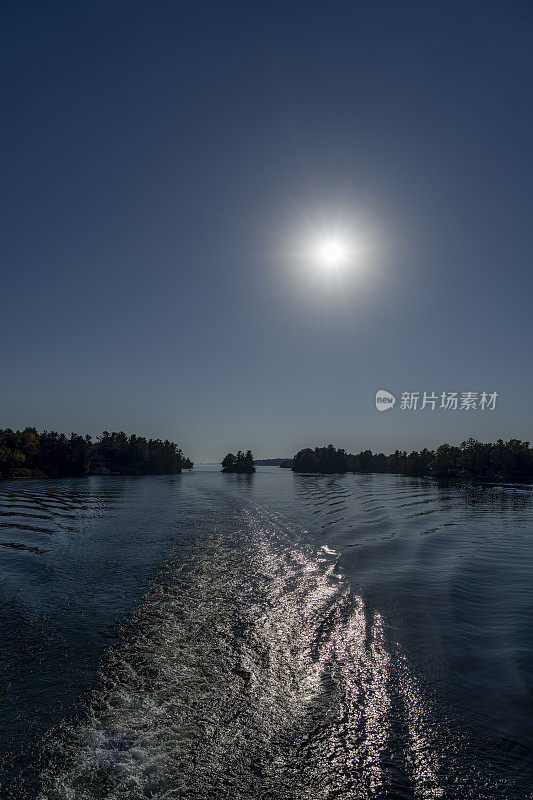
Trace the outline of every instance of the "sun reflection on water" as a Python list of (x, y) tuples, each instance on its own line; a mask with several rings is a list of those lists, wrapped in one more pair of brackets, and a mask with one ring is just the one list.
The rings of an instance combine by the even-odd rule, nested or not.
[[(396, 657), (387, 642), (382, 617), (366, 607), (362, 597), (352, 594), (337, 566), (337, 554), (329, 548), (312, 553), (297, 532), (251, 504), (235, 511), (231, 528), (213, 527), (211, 534), (186, 557), (172, 558), (124, 630), (120, 644), (113, 649), (83, 723), (69, 724), (51, 744), (52, 764), (43, 769), (40, 800), (56, 798), (161, 798), (254, 797), (315, 798), (318, 786), (322, 797), (381, 798), (392, 779), (390, 773), (391, 731), (405, 730), (404, 767), (415, 797), (436, 798), (439, 794), (431, 737), (424, 715), (424, 702), (405, 667), (400, 673), (400, 694), (393, 704), (392, 662)], [(400, 725), (392, 723), (402, 704)]]

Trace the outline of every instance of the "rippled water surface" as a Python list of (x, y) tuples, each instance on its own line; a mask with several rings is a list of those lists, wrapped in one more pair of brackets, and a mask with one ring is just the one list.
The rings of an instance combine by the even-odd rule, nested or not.
[(179, 476), (0, 481), (1, 635), (1, 798), (60, 800), (103, 798), (324, 800), (331, 798), (456, 798), (522, 800), (533, 797), (533, 708), (531, 690), (533, 663), (532, 498), (530, 486), (457, 484), (382, 475), (298, 476), (278, 468), (259, 468), (254, 476), (223, 475), (213, 466)]

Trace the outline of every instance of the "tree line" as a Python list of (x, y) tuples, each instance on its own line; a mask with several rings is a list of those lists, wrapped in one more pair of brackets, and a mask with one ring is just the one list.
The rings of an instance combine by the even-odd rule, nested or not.
[[(133, 434), (129, 436), (123, 432), (105, 432), (94, 442), (91, 436), (72, 433), (69, 437), (54, 431), (38, 432), (36, 428), (28, 428), (24, 430), (0, 429), (0, 477), (49, 476), (81, 476), (93, 474), (135, 475), (158, 474), (174, 474), (193, 467), (193, 462), (184, 457), (178, 445), (168, 440), (150, 439)], [(533, 478), (533, 451), (528, 442), (514, 439), (505, 442), (501, 439), (493, 443), (483, 443), (471, 438), (457, 446), (442, 444), (436, 450), (406, 451), (397, 450), (388, 455), (367, 450), (352, 454), (332, 446), (301, 449), (292, 460), (292, 471), (306, 473), (319, 473), (370, 472), (400, 474), (410, 476), (507, 478)], [(228, 453), (221, 464), (224, 472), (255, 472), (253, 453), (240, 451), (236, 454)], [(282, 461), (282, 466), (290, 466), (290, 460)]]
[(95, 474), (134, 475), (161, 474), (178, 474), (184, 468), (192, 468), (192, 462), (184, 456), (178, 445), (168, 440), (150, 439), (133, 434), (129, 436), (123, 432), (105, 432), (94, 442), (89, 434), (84, 436), (73, 433), (69, 437), (54, 431), (38, 432), (36, 428), (29, 427), (24, 430), (0, 429), (0, 477), (53, 476), (83, 476)]
[(391, 454), (377, 453), (367, 450), (354, 454), (347, 453), (344, 449), (337, 449), (332, 445), (314, 449), (306, 448), (298, 452), (294, 458), (292, 468), (294, 472), (323, 473), (341, 473), (350, 471), (400, 474), (410, 476), (456, 477), (513, 478), (533, 478), (533, 450), (527, 441), (512, 439), (506, 442), (500, 439), (493, 443), (483, 443), (471, 438), (457, 446), (442, 444), (435, 450), (426, 449), (410, 452), (397, 450)]

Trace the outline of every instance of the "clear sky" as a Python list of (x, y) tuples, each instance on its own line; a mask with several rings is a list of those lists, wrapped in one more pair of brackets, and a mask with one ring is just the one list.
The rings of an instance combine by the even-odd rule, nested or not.
[[(251, 448), (258, 457), (290, 456), (302, 446), (332, 443), (350, 449), (413, 449), (467, 438), (532, 438), (531, 327), (532, 281), (533, 4), (526, 2), (226, 2), (17, 2), (0, 5), (2, 97), (2, 259), (0, 331), (2, 346), (1, 426), (97, 433), (105, 429), (172, 438), (195, 460), (219, 459), (228, 449)], [(402, 391), (497, 391), (495, 411), (400, 410)], [(314, 241), (334, 229), (348, 237), (360, 255), (338, 272), (321, 271), (310, 254)], [(380, 414), (373, 403), (378, 388), (399, 396), (395, 409)]]

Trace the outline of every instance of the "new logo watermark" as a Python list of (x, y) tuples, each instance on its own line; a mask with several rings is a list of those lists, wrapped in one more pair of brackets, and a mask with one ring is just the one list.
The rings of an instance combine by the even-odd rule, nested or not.
[(396, 399), (394, 395), (383, 389), (381, 389), (376, 392), (375, 399), (375, 406), (378, 411), (385, 411), (393, 408), (396, 401)]
[[(455, 411), (494, 411), (499, 394), (495, 392), (475, 392), (471, 391), (461, 392), (450, 392), (444, 391), (437, 393), (433, 391), (418, 392), (401, 392), (399, 409), (403, 411), (412, 411), (428, 409), (432, 411), (436, 410)], [(385, 411), (393, 408), (397, 398), (387, 390), (381, 389), (375, 393), (375, 406), (378, 411)]]

